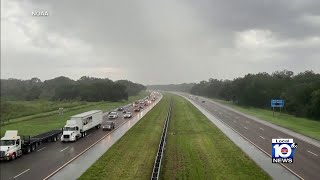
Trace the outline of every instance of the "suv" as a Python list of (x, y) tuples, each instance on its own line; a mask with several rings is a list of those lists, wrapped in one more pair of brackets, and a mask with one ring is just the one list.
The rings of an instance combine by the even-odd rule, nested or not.
[(108, 116), (109, 119), (114, 119), (118, 118), (118, 113), (116, 112), (110, 112), (110, 114)]
[(102, 128), (103, 132), (105, 130), (113, 130), (115, 127), (115, 123), (111, 121), (106, 121), (102, 123)]
[(119, 111), (123, 111), (125, 109), (122, 107), (120, 107), (116, 110)]

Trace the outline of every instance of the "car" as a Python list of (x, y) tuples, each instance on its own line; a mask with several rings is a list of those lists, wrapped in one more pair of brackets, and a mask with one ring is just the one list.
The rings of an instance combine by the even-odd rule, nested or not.
[(202, 100), (202, 103), (205, 103), (205, 100)]
[(140, 108), (139, 107), (135, 107), (134, 110), (135, 112), (139, 112), (140, 110)]
[(144, 109), (144, 106), (142, 105), (139, 106), (140, 109)]
[(129, 111), (128, 111), (124, 114), (124, 118), (131, 118), (132, 117), (132, 113)]
[(125, 109), (122, 107), (120, 107), (116, 110), (119, 111), (123, 111)]
[(102, 129), (103, 131), (107, 130), (111, 130), (115, 129), (115, 122), (111, 121), (106, 121), (102, 123)]
[(107, 117), (110, 119), (114, 119), (118, 118), (118, 113), (116, 112), (110, 112), (109, 116)]

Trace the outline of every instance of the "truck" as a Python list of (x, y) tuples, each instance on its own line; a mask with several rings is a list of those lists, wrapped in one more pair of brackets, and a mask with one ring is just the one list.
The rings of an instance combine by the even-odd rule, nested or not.
[(61, 141), (64, 142), (75, 141), (87, 135), (87, 131), (93, 128), (99, 129), (100, 128), (103, 121), (103, 114), (102, 110), (92, 110), (87, 112), (86, 112), (76, 115), (70, 117), (70, 120), (67, 120), (66, 124), (63, 128), (63, 132), (61, 136)]
[(32, 137), (30, 136), (19, 136), (17, 130), (7, 130), (5, 133), (4, 137), (1, 138), (0, 143), (0, 160), (13, 160), (22, 155), (30, 153), (34, 151), (44, 142), (50, 142), (48, 141), (54, 142), (58, 140), (62, 132), (61, 130), (52, 130)]

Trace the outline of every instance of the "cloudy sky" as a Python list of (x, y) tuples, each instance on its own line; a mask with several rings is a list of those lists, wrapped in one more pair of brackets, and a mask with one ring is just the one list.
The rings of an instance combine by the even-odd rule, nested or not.
[[(70, 0), (66, 1), (58, 0), (1, 0), (1, 78), (11, 78), (28, 79), (34, 77), (44, 80), (63, 75), (75, 79), (85, 75), (116, 80), (125, 79), (145, 84), (162, 84), (171, 83), (194, 82), (211, 78), (230, 79), (250, 73), (265, 72), (287, 69), (296, 73), (307, 70), (320, 73), (320, 0), (209, 0), (163, 0), (159, 1), (145, 0), (105, 0)], [(50, 16), (32, 16), (32, 12), (48, 12)]]

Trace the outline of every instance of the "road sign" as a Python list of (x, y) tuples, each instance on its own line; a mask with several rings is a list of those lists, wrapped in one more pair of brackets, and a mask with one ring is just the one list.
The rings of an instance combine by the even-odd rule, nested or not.
[(283, 100), (272, 99), (271, 102), (271, 107), (274, 107), (272, 108), (276, 107), (280, 107), (280, 108), (284, 107), (285, 101)]

